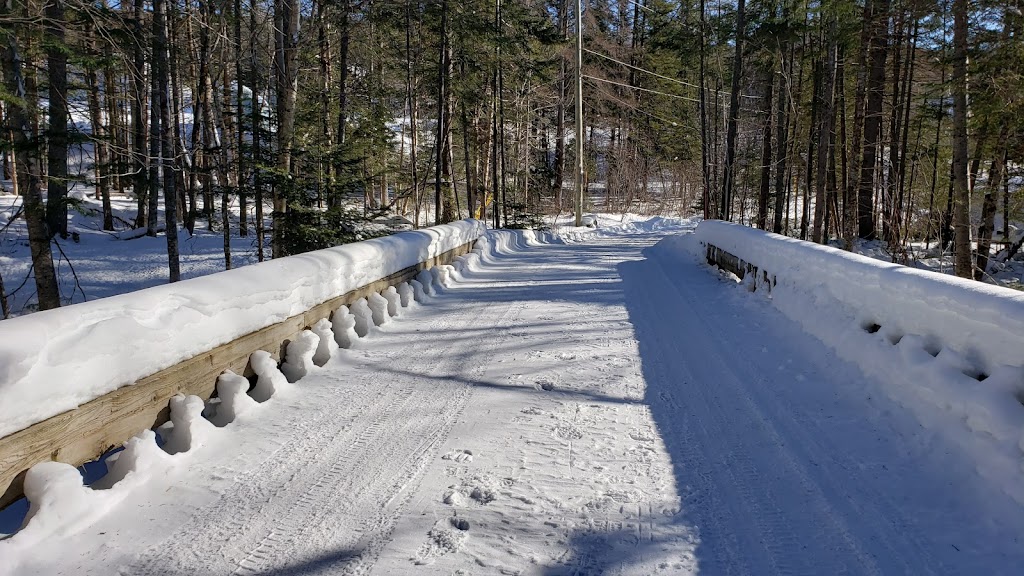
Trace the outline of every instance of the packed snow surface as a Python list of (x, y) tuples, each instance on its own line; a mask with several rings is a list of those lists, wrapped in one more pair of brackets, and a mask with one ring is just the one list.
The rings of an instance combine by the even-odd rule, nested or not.
[[(152, 433), (141, 435), (115, 465), (125, 478), (103, 492), (85, 488), (63, 464), (34, 469), (30, 487), (43, 504), (25, 529), (0, 544), (0, 573), (176, 575), (217, 574), (1017, 574), (1024, 563), (1024, 509), (1002, 482), (1011, 475), (1024, 486), (1021, 458), (995, 478), (979, 464), (999, 457), (965, 421), (944, 420), (942, 407), (895, 395), (890, 377), (909, 366), (902, 346), (878, 344), (874, 361), (890, 372), (866, 372), (858, 361), (845, 359), (786, 311), (698, 261), (687, 222), (650, 221), (576, 232), (560, 239), (532, 233), (492, 232), (447, 271), (422, 276), (433, 296), (413, 284), (395, 291), (417, 301), (358, 338), (347, 309), (331, 326), (349, 343), (322, 366), (301, 361), (308, 374), (290, 385), (264, 355), (257, 358), (266, 402), (249, 406), (222, 429), (198, 428), (195, 402), (177, 401), (168, 436), (188, 450), (162, 459), (153, 450)], [(318, 345), (295, 350), (305, 359)]]
[(257, 264), (184, 281), (0, 321), (0, 437), (70, 409), (141, 378), (254, 331), (287, 319), (330, 299), (476, 239), (484, 231), (481, 221), (466, 221), (384, 237)]

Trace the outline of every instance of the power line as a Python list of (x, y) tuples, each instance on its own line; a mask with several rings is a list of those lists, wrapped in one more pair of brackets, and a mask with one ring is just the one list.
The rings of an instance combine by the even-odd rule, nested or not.
[(679, 122), (653, 114), (649, 112), (637, 105), (626, 102), (610, 94), (605, 94), (605, 96), (634, 111), (645, 115), (652, 118), (669, 124), (675, 127), (680, 127), (681, 125)]
[(654, 14), (660, 14), (655, 10), (647, 6), (634, 1), (635, 0), (626, 0), (626, 2), (644, 10), (646, 10)]
[[(700, 103), (697, 99), (679, 95), (667, 93), (622, 83), (587, 75), (581, 77), (588, 79), (642, 91), (695, 103)], [(740, 107), (741, 111), (759, 114), (765, 113), (764, 111), (745, 107)], [(617, 98), (611, 97), (614, 100), (635, 110), (642, 111), (641, 109), (631, 105), (626, 104)], [(657, 118), (669, 122), (673, 122), (663, 118)]]
[[(618, 60), (608, 55), (585, 48), (584, 51), (594, 55), (629, 68), (681, 85), (700, 90), (700, 86), (680, 80), (662, 75), (658, 73)], [(742, 95), (741, 93), (740, 98), (761, 99), (761, 96)], [(727, 94), (721, 91), (709, 90), (722, 97), (728, 96)]]
[(647, 70), (641, 68), (637, 66), (620, 61), (605, 54), (601, 53), (585, 48), (584, 51), (624, 66), (633, 69), (685, 86), (697, 89), (701, 89), (699, 86), (676, 79), (672, 78)]
[(641, 91), (655, 94), (691, 102), (700, 103), (697, 99), (679, 95), (667, 93), (622, 83), (587, 75), (583, 75), (583, 77), (592, 80), (616, 85)]

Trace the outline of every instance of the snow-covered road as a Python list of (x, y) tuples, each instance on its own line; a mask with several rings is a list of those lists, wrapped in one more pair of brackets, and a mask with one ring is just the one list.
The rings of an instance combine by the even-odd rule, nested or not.
[(215, 433), (204, 447), (181, 455), (172, 472), (155, 478), (81, 533), (44, 542), (20, 555), (19, 573), (32, 574), (640, 574), (673, 573), (738, 574), (1017, 574), (1024, 565), (1024, 514), (1018, 503), (989, 485), (942, 436), (930, 433), (873, 382), (768, 305), (707, 268), (656, 245), (664, 230), (607, 233), (577, 244), (529, 246), (509, 235), (511, 248), (425, 304), (407, 311), (297, 383)]

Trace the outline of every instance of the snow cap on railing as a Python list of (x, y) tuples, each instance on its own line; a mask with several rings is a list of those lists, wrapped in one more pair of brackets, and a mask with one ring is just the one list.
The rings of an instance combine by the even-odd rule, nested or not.
[(701, 244), (715, 246), (774, 276), (777, 283), (796, 289), (807, 295), (806, 314), (814, 315), (816, 307), (842, 305), (856, 311), (861, 321), (878, 323), (890, 329), (939, 342), (977, 363), (982, 370), (989, 371), (999, 366), (1024, 366), (1024, 293), (1010, 289), (952, 276), (880, 261), (841, 250), (721, 221), (702, 221), (697, 228), (696, 236)]
[(240, 337), (302, 313), (322, 303), (477, 239), (486, 231), (482, 221), (468, 220), (412, 231), (260, 263), (228, 271), (2, 321), (0, 331), (0, 437), (8, 435)]

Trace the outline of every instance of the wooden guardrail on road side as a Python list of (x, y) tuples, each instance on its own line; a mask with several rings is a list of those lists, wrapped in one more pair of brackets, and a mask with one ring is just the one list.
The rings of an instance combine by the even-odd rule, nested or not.
[(775, 283), (775, 277), (766, 271), (759, 270), (757, 266), (747, 262), (736, 256), (709, 243), (706, 246), (706, 259), (709, 264), (714, 265), (720, 268), (736, 275), (740, 280), (744, 280), (748, 274), (753, 274), (756, 279), (759, 273), (764, 276), (760, 279), (763, 285), (768, 287), (768, 291), (770, 292)]
[(22, 497), (24, 476), (28, 469), (37, 463), (53, 460), (79, 466), (97, 458), (112, 448), (119, 446), (144, 429), (157, 427), (169, 420), (169, 399), (179, 393), (209, 399), (215, 391), (217, 378), (227, 369), (250, 377), (253, 373), (248, 364), (250, 355), (257, 350), (268, 350), (280, 363), (288, 343), (305, 329), (330, 316), (338, 307), (414, 278), (421, 270), (452, 262), (457, 257), (471, 251), (474, 242), (470, 242), (320, 304), (303, 313), (246, 335), (141, 379), (134, 384), (122, 387), (71, 410), (35, 424), (0, 439), (0, 509)]

